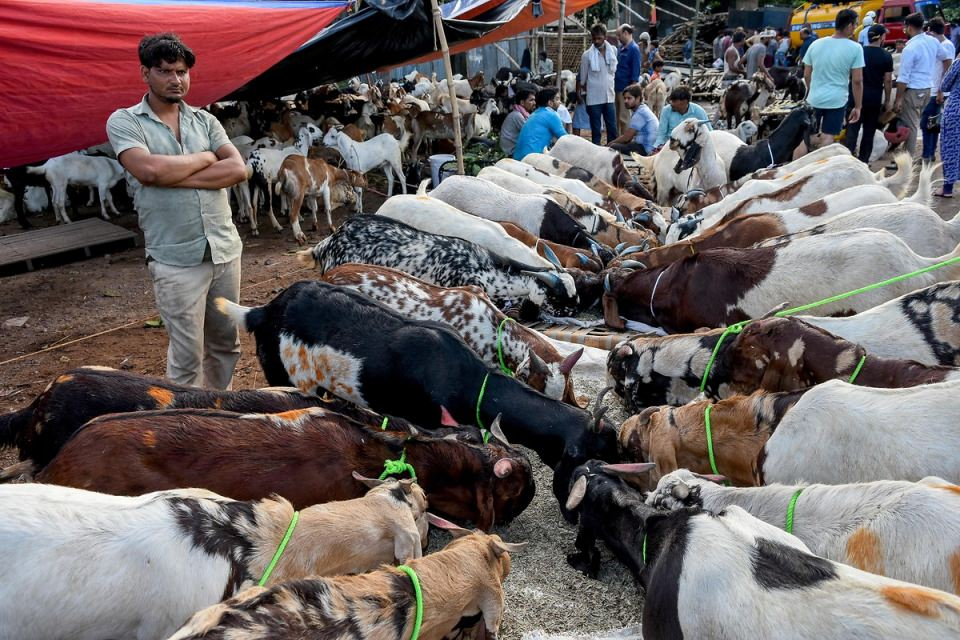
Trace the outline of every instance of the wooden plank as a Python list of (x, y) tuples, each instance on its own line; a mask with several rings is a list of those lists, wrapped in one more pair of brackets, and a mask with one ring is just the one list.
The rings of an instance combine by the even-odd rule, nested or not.
[(34, 260), (70, 251), (82, 249), (87, 256), (92, 255), (91, 249), (96, 246), (128, 240), (136, 244), (137, 234), (98, 218), (89, 218), (78, 222), (11, 235), (0, 238), (0, 267), (23, 262), (27, 262), (28, 270), (32, 268)]

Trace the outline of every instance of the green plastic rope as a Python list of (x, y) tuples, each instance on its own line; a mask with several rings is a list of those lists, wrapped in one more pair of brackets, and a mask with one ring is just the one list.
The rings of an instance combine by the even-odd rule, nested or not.
[[(880, 288), (960, 262), (960, 255), (930, 266), (849, 291), (800, 306), (780, 311), (774, 314), (775, 317), (783, 317), (804, 311)], [(700, 388), (701, 393), (703, 393), (716, 356), (724, 339), (732, 333), (740, 333), (744, 327), (754, 320), (746, 320), (729, 326), (725, 329), (713, 351), (702, 378)], [(859, 373), (859, 367), (855, 374)]]
[(793, 532), (794, 514), (796, 503), (804, 488), (800, 488), (793, 494), (788, 505), (784, 528), (787, 533), (792, 534)]
[(642, 545), (642, 559), (645, 565), (647, 564), (647, 538), (648, 536), (646, 532), (645, 533)]
[(413, 585), (415, 594), (416, 604), (416, 609), (413, 629), (411, 635), (410, 640), (417, 640), (421, 628), (423, 613), (423, 600), (421, 586), (417, 574), (413, 569), (406, 565), (400, 565), (397, 568), (408, 575)]
[(506, 375), (510, 377), (515, 377), (514, 372), (507, 367), (504, 360), (502, 346), (502, 334), (504, 326), (508, 321), (514, 321), (507, 315), (499, 324), (497, 332), (496, 346), (500, 369)]
[(734, 334), (739, 334), (742, 330), (750, 321), (742, 321), (726, 327), (722, 333), (712, 352), (705, 369), (700, 386), (700, 392), (703, 393), (705, 389), (706, 383), (716, 358), (725, 338), (729, 335)]
[(299, 519), (299, 511), (294, 511), (291, 521), (275, 553), (258, 583), (258, 586), (263, 587), (267, 582), (284, 551), (291, 537), (295, 527)]
[(485, 427), (481, 419), (480, 412), (481, 405), (484, 397), (486, 388), (490, 375), (489, 371), (485, 376), (481, 386), (480, 392), (479, 392), (476, 405), (476, 420), (477, 424), (480, 429), (483, 436), (484, 445), (488, 443), (490, 437), (490, 433)]
[[(715, 461), (712, 436), (712, 432), (710, 416), (713, 404), (708, 404), (705, 409), (704, 415), (705, 421), (705, 428), (709, 460), (712, 472), (716, 475), (721, 475), (718, 470)], [(726, 480), (723, 484), (730, 486), (730, 481)]]
[(388, 417), (386, 416), (385, 415), (381, 424), (381, 430), (385, 430), (387, 429), (388, 421)]
[(401, 457), (397, 460), (384, 460), (384, 472), (379, 476), (379, 480), (384, 480), (387, 476), (405, 473), (406, 472), (415, 480), (417, 477), (413, 466), (406, 462), (406, 452), (404, 448), (401, 454)]
[(866, 359), (866, 355), (863, 355), (848, 381), (849, 384), (853, 384), (861, 370), (864, 365)]

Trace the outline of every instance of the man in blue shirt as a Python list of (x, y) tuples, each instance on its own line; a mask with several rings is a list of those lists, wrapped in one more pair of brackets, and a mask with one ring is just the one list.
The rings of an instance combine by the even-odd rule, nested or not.
[(818, 36), (814, 33), (812, 28), (809, 24), (805, 24), (800, 32), (802, 41), (798, 55), (798, 60), (802, 61), (805, 55), (807, 50), (813, 42), (817, 40)]
[[(690, 91), (684, 86), (680, 86), (672, 91), (668, 98), (670, 105), (664, 107), (660, 115), (659, 125), (655, 146), (658, 149), (666, 143), (675, 127), (688, 118), (694, 118), (705, 121), (710, 120), (702, 107), (690, 101), (691, 97)], [(708, 122), (707, 127), (711, 128)]]
[(537, 108), (524, 124), (518, 137), (513, 155), (514, 160), (521, 160), (530, 153), (543, 153), (545, 149), (552, 144), (553, 140), (563, 136), (566, 132), (560, 117), (555, 110), (560, 103), (559, 97), (555, 89), (544, 89), (537, 92), (535, 99)]
[(658, 119), (648, 107), (642, 102), (642, 87), (638, 84), (634, 84), (627, 87), (621, 94), (626, 106), (631, 111), (632, 116), (623, 133), (608, 145), (619, 152), (624, 153), (635, 152), (645, 156), (649, 155), (653, 152), (659, 126)]
[(614, 80), (614, 89), (616, 93), (616, 111), (619, 127), (621, 131), (627, 126), (631, 117), (631, 111), (624, 105), (623, 91), (629, 86), (637, 82), (639, 78), (641, 63), (641, 55), (640, 48), (633, 39), (633, 27), (628, 24), (622, 24), (617, 31), (617, 36), (621, 45), (618, 51), (618, 62)]

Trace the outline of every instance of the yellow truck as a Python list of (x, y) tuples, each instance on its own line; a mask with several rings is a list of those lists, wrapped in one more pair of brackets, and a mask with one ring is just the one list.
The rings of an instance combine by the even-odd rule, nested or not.
[(858, 13), (861, 23), (868, 12), (873, 11), (876, 15), (875, 23), (883, 24), (888, 30), (884, 45), (892, 46), (898, 40), (907, 40), (902, 27), (904, 18), (914, 12), (920, 12), (927, 19), (943, 15), (939, 0), (865, 0), (857, 2), (829, 2), (819, 3), (807, 2), (793, 11), (790, 28), (791, 46), (797, 49), (802, 43), (800, 31), (804, 24), (809, 24), (818, 37), (826, 37), (834, 34), (834, 21), (837, 13), (843, 9), (852, 9)]

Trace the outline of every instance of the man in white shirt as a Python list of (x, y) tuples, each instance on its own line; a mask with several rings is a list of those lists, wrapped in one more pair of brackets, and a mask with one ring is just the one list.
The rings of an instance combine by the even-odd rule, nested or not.
[(908, 15), (904, 21), (904, 31), (910, 38), (901, 56), (894, 110), (899, 114), (902, 124), (909, 129), (906, 150), (915, 155), (921, 113), (928, 102), (934, 77), (934, 66), (941, 64), (944, 53), (939, 42), (923, 33), (924, 18), (920, 12)]
[(608, 141), (617, 137), (617, 123), (616, 119), (614, 82), (618, 60), (617, 49), (606, 41), (606, 26), (598, 23), (591, 28), (592, 46), (582, 54), (578, 80), (578, 93), (585, 96), (585, 103), (590, 122), (592, 142), (597, 145), (601, 144), (602, 128), (601, 121), (606, 127)]
[(539, 59), (537, 67), (538, 75), (541, 77), (549, 75), (554, 72), (554, 65), (552, 60), (547, 55), (547, 51), (543, 50), (539, 54)]
[(940, 91), (941, 80), (956, 54), (954, 44), (944, 36), (945, 24), (942, 18), (934, 17), (928, 23), (928, 29), (927, 36), (937, 41), (941, 48), (942, 58), (938, 56), (938, 61), (934, 66), (929, 99), (921, 115), (920, 125), (923, 132), (922, 153), (922, 160), (931, 162), (935, 160), (936, 151), (939, 138), (939, 126), (928, 127), (928, 120), (937, 114), (945, 98), (945, 94)]

